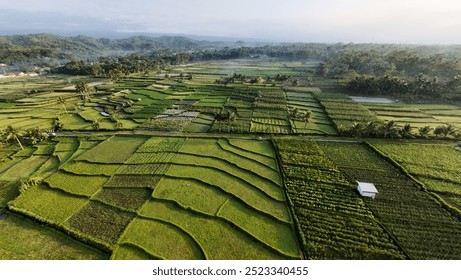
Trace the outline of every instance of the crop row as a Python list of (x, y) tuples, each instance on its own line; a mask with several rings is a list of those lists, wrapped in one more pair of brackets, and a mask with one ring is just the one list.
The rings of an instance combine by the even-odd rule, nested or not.
[[(452, 237), (461, 231), (461, 223), (441, 206), (433, 197), (419, 187), (409, 178), (402, 175), (396, 168), (379, 157), (375, 152), (365, 145), (350, 143), (337, 143), (333, 149), (330, 144), (322, 143), (322, 147), (327, 156), (345, 172), (351, 181), (358, 180), (375, 183), (379, 192), (375, 200), (365, 200), (367, 205), (378, 215), (381, 223), (388, 229), (411, 258), (420, 259), (449, 258), (459, 258), (461, 254), (461, 242)], [(452, 247), (451, 257), (439, 253), (439, 247)], [(344, 160), (344, 151), (348, 152), (348, 162)], [(373, 166), (380, 167), (373, 171)], [(449, 227), (452, 231), (445, 231)]]
[(274, 141), (278, 149), (285, 178), (285, 187), (293, 207), (293, 211), (297, 218), (299, 229), (304, 237), (304, 249), (309, 258), (340, 259), (363, 259), (372, 258), (400, 259), (405, 258), (387, 234), (376, 222), (372, 213), (354, 191), (349, 182), (329, 159), (325, 157), (324, 153), (317, 143), (311, 141), (290, 139), (278, 139)]
[(90, 162), (105, 163), (124, 163), (138, 148), (146, 139), (142, 137), (115, 136), (114, 136), (99, 144), (93, 148), (89, 150), (77, 158), (77, 160), (82, 160)]

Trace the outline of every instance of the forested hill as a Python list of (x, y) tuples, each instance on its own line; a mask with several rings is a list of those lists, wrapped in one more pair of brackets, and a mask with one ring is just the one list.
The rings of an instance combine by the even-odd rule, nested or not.
[(229, 43), (219, 42), (200, 41), (178, 36), (166, 36), (156, 37), (138, 36), (121, 39), (107, 39), (103, 38), (99, 39), (85, 36), (67, 37), (49, 34), (33, 34), (26, 35), (0, 36), (0, 63), (4, 63), (9, 65), (20, 64), (24, 65), (29, 64), (46, 64), (53, 65), (73, 58), (84, 59), (96, 58), (101, 56), (125, 54), (135, 52), (147, 52), (160, 51), (166, 49), (171, 49), (179, 51), (183, 51), (207, 48), (221, 48), (229, 45)]

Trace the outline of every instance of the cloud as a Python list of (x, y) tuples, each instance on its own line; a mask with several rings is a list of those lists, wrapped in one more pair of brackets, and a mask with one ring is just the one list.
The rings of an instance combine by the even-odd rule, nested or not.
[(84, 30), (173, 33), (221, 36), (251, 37), (269, 40), (302, 41), (384, 42), (427, 43), (461, 43), (460, 29), (461, 25), (461, 3), (457, 0), (440, 0), (436, 1), (414, 0), (389, 0), (385, 1), (371, 0), (250, 0), (131, 0), (69, 0), (65, 1), (51, 0), (34, 1), (30, 0), (3, 1), (0, 22), (14, 29), (14, 24), (7, 22), (7, 18), (24, 29), (48, 31), (57, 29)]

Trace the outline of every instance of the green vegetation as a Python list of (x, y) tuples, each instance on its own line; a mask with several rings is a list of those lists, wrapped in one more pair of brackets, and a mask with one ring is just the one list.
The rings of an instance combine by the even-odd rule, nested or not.
[(378, 142), (373, 144), (382, 152), (391, 157), (406, 169), (409, 173), (417, 178), (419, 182), (423, 183), (428, 190), (440, 196), (451, 205), (461, 211), (461, 204), (459, 204), (461, 196), (461, 173), (459, 167), (461, 163), (461, 153), (454, 144), (438, 144), (416, 143), (382, 143)]
[[(425, 46), (399, 52), (396, 46), (382, 46), (382, 53), (372, 56), (374, 46), (334, 45), (295, 45), (230, 49), (200, 50), (195, 48), (205, 42), (188, 41), (181, 51), (162, 50), (161, 58), (137, 53), (123, 57), (64, 62), (53, 71), (70, 75), (45, 75), (41, 77), (5, 78), (0, 81), (0, 220), (1, 230), (0, 259), (249, 259), (461, 259), (461, 253), (461, 158), (460, 154), (461, 108), (459, 102), (459, 63), (450, 53), (443, 59), (431, 61), (436, 51)], [(374, 200), (361, 197), (356, 189), (356, 180), (374, 183), (380, 191)], [(14, 57), (21, 48), (12, 47), (29, 37), (24, 36), (6, 47)], [(141, 49), (159, 43), (139, 38), (145, 45), (132, 46)], [(119, 46), (118, 40), (110, 40), (101, 49)], [(269, 53), (269, 58), (247, 58)], [(34, 38), (38, 45), (49, 37)], [(70, 42), (65, 41), (51, 55)], [(102, 43), (96, 40), (90, 50)], [(16, 230), (19, 241), (13, 241)]]
[(276, 139), (275, 143), (280, 154), (282, 166), (286, 179), (286, 190), (303, 239), (305, 253), (309, 258), (318, 259), (401, 259), (405, 257), (376, 219), (373, 214), (355, 192), (352, 186), (333, 163), (327, 158), (319, 145), (315, 142), (303, 140), (288, 140)]
[(40, 225), (29, 219), (16, 215), (8, 213), (7, 216), (0, 218), (0, 234), (2, 238), (0, 240), (0, 259), (5, 260), (87, 260), (108, 259), (108, 255), (80, 242), (79, 242), (63, 233), (53, 229)]
[(347, 176), (352, 181), (357, 181), (373, 182), (379, 191), (377, 199), (365, 201), (379, 219), (380, 223), (389, 231), (401, 247), (412, 259), (448, 259), (459, 258), (461, 251), (461, 247), (458, 241), (461, 226), (461, 222), (428, 193), (418, 187), (416, 183), (368, 147), (362, 144), (352, 143), (334, 143), (322, 142), (321, 146), (326, 154)]

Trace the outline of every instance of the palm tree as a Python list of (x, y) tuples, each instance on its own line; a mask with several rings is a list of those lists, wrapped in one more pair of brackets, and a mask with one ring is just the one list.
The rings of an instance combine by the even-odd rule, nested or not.
[(92, 128), (97, 131), (101, 130), (100, 129), (100, 124), (98, 119), (97, 118), (93, 121), (92, 126)]
[(434, 129), (434, 133), (437, 137), (443, 134), (445, 134), (444, 127), (445, 126), (439, 126)]
[(48, 135), (46, 132), (42, 131), (37, 127), (33, 129), (29, 129), (26, 131), (26, 135), (31, 144), (34, 145), (38, 143), (39, 142), (44, 141), (48, 139)]
[(10, 125), (9, 125), (6, 130), (5, 133), (6, 137), (6, 141), (8, 141), (12, 139), (16, 140), (19, 145), (22, 151), (24, 148), (19, 138), (21, 135), (19, 131), (15, 129)]
[(399, 132), (402, 137), (413, 138), (411, 125), (409, 124), (405, 124), (404, 127), (402, 127), (399, 131)]
[(354, 123), (350, 129), (350, 133), (354, 136), (361, 136), (364, 130), (364, 125), (362, 123), (354, 122)]
[(378, 124), (375, 122), (370, 122), (372, 121), (368, 122), (367, 122), (364, 128), (365, 132), (365, 134), (369, 136), (373, 136), (377, 134), (378, 134)]
[(65, 104), (65, 99), (61, 97), (58, 97), (57, 99), (57, 103), (62, 105), (66, 114), (68, 114)]
[(123, 128), (123, 124), (120, 120), (116, 120), (116, 122), (114, 126), (115, 126), (115, 129), (119, 129)]
[(290, 107), (289, 110), (289, 118), (292, 120), (296, 120), (298, 116), (298, 108), (294, 107)]
[(439, 126), (434, 129), (434, 134), (438, 135), (436, 136), (442, 135), (445, 137), (449, 136), (450, 135), (455, 136), (457, 131), (456, 126), (455, 128), (452, 124), (448, 124), (448, 125)]
[(311, 121), (310, 120), (312, 113), (310, 110), (307, 110), (304, 114), (303, 118), (305, 125), (305, 129), (307, 128), (307, 124)]
[(89, 84), (83, 83), (85, 82), (80, 82), (80, 83), (76, 85), (76, 89), (81, 95), (82, 100), (85, 101), (89, 100), (90, 99), (89, 92), (90, 94), (90, 89), (88, 85)]
[(55, 118), (52, 123), (52, 125), (54, 132), (61, 130), (63, 128), (63, 124), (59, 118)]
[(397, 135), (396, 134), (397, 129), (396, 124), (394, 121), (389, 121), (382, 127), (383, 131), (384, 138), (385, 137), (390, 137), (392, 138)]
[(450, 124), (449, 124), (447, 125), (446, 126), (446, 134), (447, 132), (446, 136), (448, 135), (455, 136), (457, 131), (457, 129), (454, 125)]
[(429, 134), (432, 129), (430, 126), (427, 126), (423, 127), (419, 127), (418, 130), (420, 136), (424, 138)]
[(227, 112), (226, 117), (228, 124), (228, 133), (230, 133), (231, 123), (233, 123), (235, 121), (236, 117), (234, 112), (228, 111)]

